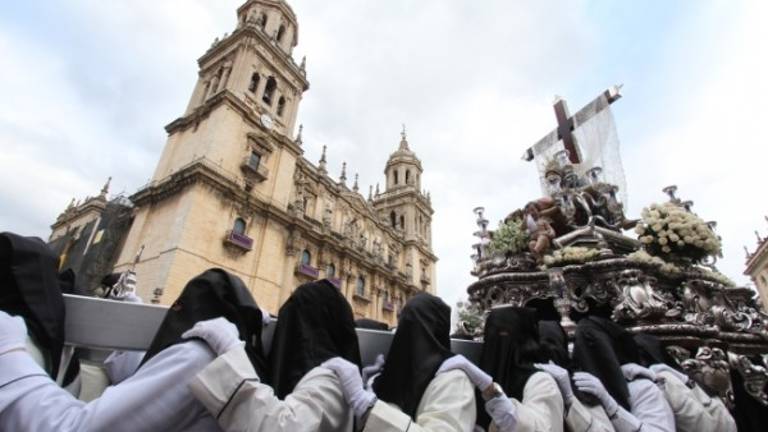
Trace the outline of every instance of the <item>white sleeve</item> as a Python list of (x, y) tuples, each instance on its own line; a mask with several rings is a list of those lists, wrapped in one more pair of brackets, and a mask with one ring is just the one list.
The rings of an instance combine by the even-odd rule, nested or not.
[[(199, 342), (188, 342), (175, 345), (161, 352), (132, 377), (120, 385), (109, 387), (100, 398), (87, 403), (78, 400), (46, 376), (34, 375), (8, 382), (0, 388), (0, 429), (4, 430), (45, 432), (94, 431), (108, 430), (112, 432), (146, 430), (162, 430), (166, 431), (187, 430), (208, 423), (215, 425), (214, 421), (194, 399), (184, 383), (214, 357), (206, 345)], [(7, 367), (6, 356), (0, 356), (0, 371)], [(15, 359), (32, 363), (32, 358)]]
[(340, 384), (334, 373), (329, 369), (317, 367), (308, 372), (297, 385), (293, 392), (282, 401), (275, 396), (272, 388), (260, 382), (243, 348), (231, 350), (218, 358), (195, 377), (190, 384), (190, 389), (195, 396), (217, 420), (220, 426), (226, 431), (289, 431), (293, 432), (312, 431), (352, 431), (354, 422), (352, 412), (345, 402)]
[(511, 399), (517, 410), (517, 423), (516, 432), (563, 432), (564, 405), (562, 396), (554, 379), (551, 375), (543, 372), (537, 372), (530, 376), (524, 388), (522, 402)]
[(112, 385), (118, 384), (134, 374), (137, 370), (145, 354), (145, 351), (114, 351), (108, 356), (103, 365)]
[(376, 402), (367, 419), (364, 431), (379, 432), (425, 432), (430, 431), (453, 432), (469, 432), (473, 430), (476, 420), (476, 411), (474, 387), (464, 372), (460, 370), (453, 370), (435, 376), (425, 390), (417, 410), (416, 421), (412, 420), (410, 416), (401, 411), (398, 407), (380, 400)]
[(575, 397), (573, 397), (570, 407), (568, 409), (565, 421), (568, 431), (573, 432), (612, 432), (615, 430), (601, 404), (593, 407), (588, 407)]
[(677, 428), (681, 431), (712, 432), (735, 432), (736, 426), (726, 407), (717, 399), (710, 398), (706, 393), (697, 386), (690, 388), (671, 373), (662, 372), (657, 374), (664, 379), (664, 393), (673, 411)]
[(636, 379), (628, 383), (630, 398), (631, 413), (639, 423), (639, 428), (633, 428), (637, 424), (626, 415), (626, 411), (620, 407), (613, 422), (616, 430), (620, 432), (628, 430), (646, 432), (675, 432), (675, 420), (673, 412), (662, 391), (653, 381), (646, 379)]

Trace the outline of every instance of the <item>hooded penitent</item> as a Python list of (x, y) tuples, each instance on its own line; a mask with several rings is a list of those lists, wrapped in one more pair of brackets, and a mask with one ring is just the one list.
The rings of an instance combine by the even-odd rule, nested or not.
[(621, 326), (606, 318), (591, 316), (579, 321), (575, 336), (573, 356), (573, 365), (576, 370), (587, 372), (598, 378), (612, 397), (623, 407), (630, 410), (628, 385), (620, 368), (625, 363), (639, 363), (639, 355), (637, 346), (632, 335)]
[(404, 412), (416, 420), (416, 412), (422, 396), (437, 370), (444, 360), (454, 355), (450, 350), (450, 307), (439, 298), (427, 293), (420, 293), (411, 298), (402, 309), (397, 329), (388, 353), (382, 373), (374, 382), (373, 389), (379, 399), (397, 405)]
[(270, 364), (272, 372), (271, 384), (279, 398), (283, 398), (292, 392), (295, 386), (307, 372), (333, 357), (341, 357), (359, 366), (361, 365), (360, 353), (351, 306), (336, 287), (326, 280), (300, 285), (280, 309), (270, 352)]
[(567, 335), (558, 321), (539, 321), (538, 325), (539, 331), (539, 339), (541, 351), (541, 361), (546, 362), (551, 361), (563, 368), (570, 369), (570, 362), (568, 350), (568, 340)]
[(656, 336), (641, 333), (635, 335), (634, 339), (638, 347), (640, 358), (640, 364), (646, 367), (648, 367), (654, 364), (665, 364), (682, 372), (683, 370), (679, 364), (667, 351), (662, 343)]
[(22, 316), (35, 343), (46, 352), (50, 365), (49, 375), (56, 380), (61, 359), (64, 340), (65, 311), (64, 303), (58, 280), (58, 259), (43, 241), (38, 238), (25, 237), (6, 232), (0, 235), (0, 309), (12, 315)]
[(221, 269), (210, 269), (189, 281), (180, 295), (169, 309), (142, 361), (144, 363), (164, 349), (175, 344), (187, 341), (180, 336), (193, 327), (195, 323), (223, 316), (237, 327), (240, 339), (245, 341), (245, 350), (257, 373), (262, 377), (266, 375), (266, 363), (264, 358), (261, 339), (262, 321), (262, 314), (252, 296), (241, 279)]
[[(503, 389), (506, 395), (522, 401), (524, 387), (528, 380), (537, 371), (532, 364), (539, 361), (540, 349), (536, 310), (531, 308), (506, 306), (492, 309), (487, 317), (485, 325), (483, 350), (479, 366), (494, 379)], [(478, 424), (487, 429), (490, 419), (485, 413), (485, 409), (478, 409)]]

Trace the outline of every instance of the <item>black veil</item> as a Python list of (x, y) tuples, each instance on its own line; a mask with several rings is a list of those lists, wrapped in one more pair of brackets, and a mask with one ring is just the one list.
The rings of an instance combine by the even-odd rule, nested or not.
[(538, 325), (539, 331), (539, 339), (541, 350), (541, 362), (552, 361), (559, 366), (565, 369), (570, 369), (571, 365), (568, 349), (568, 338), (566, 333), (558, 321), (539, 321)]
[(634, 339), (638, 347), (640, 359), (640, 364), (646, 367), (655, 364), (665, 364), (681, 372), (684, 372), (682, 368), (679, 364), (667, 351), (659, 339), (655, 336), (643, 333), (639, 333), (634, 336)]

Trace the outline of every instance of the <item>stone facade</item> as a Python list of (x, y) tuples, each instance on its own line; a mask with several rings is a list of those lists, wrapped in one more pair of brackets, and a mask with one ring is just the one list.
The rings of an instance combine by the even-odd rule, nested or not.
[[(762, 238), (756, 230), (757, 243), (757, 247), (754, 252), (750, 253), (745, 246), (746, 254), (746, 267), (744, 274), (750, 277), (757, 289), (760, 300), (764, 311), (768, 312), (768, 238)], [(768, 217), (765, 218), (768, 222)]]
[[(435, 256), (431, 249), (431, 207), (429, 195), (421, 191), (422, 164), (410, 149), (404, 130), (398, 147), (385, 165), (386, 190), (371, 190), (367, 199), (360, 193), (356, 178), (349, 188), (345, 170), (338, 181), (327, 176), (325, 151), (317, 166), (303, 157), (301, 131), (294, 137), (297, 111), (303, 92), (309, 88), (303, 59), (298, 65), (290, 55), (298, 40), (298, 24), (291, 8), (282, 0), (249, 0), (237, 10), (238, 23), (234, 33), (218, 39), (199, 60), (199, 78), (185, 113), (166, 127), (169, 136), (151, 181), (131, 196), (133, 222), (114, 263), (117, 271), (128, 269), (141, 245), (145, 248), (136, 268), (140, 296), (167, 304), (174, 300), (188, 280), (210, 267), (220, 267), (240, 276), (251, 289), (258, 304), (274, 314), (298, 284), (320, 278), (329, 278), (348, 297), (358, 318), (367, 317), (395, 325), (397, 312), (408, 298), (419, 291), (435, 292)], [(53, 240), (70, 220), (63, 215), (54, 227)]]

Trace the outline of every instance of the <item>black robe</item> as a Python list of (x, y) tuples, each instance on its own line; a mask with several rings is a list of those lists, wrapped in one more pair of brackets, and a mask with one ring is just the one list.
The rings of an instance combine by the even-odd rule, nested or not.
[(538, 325), (539, 329), (539, 335), (541, 350), (541, 362), (545, 362), (551, 361), (563, 368), (570, 369), (571, 365), (568, 349), (568, 338), (566, 333), (558, 321), (539, 321)]
[(196, 322), (222, 317), (233, 323), (238, 329), (240, 339), (245, 341), (245, 350), (258, 375), (265, 378), (267, 371), (261, 339), (262, 321), (262, 314), (251, 294), (241, 279), (221, 269), (210, 269), (188, 282), (181, 294), (169, 309), (142, 361), (142, 365), (162, 350), (172, 345), (186, 341), (180, 336), (194, 326)]
[(446, 359), (454, 355), (450, 350), (450, 307), (439, 298), (427, 293), (419, 293), (410, 299), (402, 309), (396, 331), (381, 374), (374, 382), (373, 389), (379, 399), (396, 405), (405, 413), (415, 420), (418, 407), (425, 390), (434, 377), (437, 370)]
[(633, 337), (638, 347), (640, 358), (640, 364), (646, 368), (654, 364), (665, 364), (681, 372), (684, 372), (680, 365), (667, 351), (659, 339), (655, 336), (643, 333), (639, 333)]
[(300, 285), (280, 309), (271, 347), (269, 362), (271, 369), (271, 378), (269, 383), (281, 399), (290, 393), (305, 374), (325, 361), (334, 357), (341, 357), (361, 367), (361, 361), (359, 348), (352, 309), (348, 302), (336, 287), (326, 280)]
[[(508, 306), (495, 308), (490, 311), (486, 320), (484, 332), (484, 343), (480, 363), (480, 367), (494, 379), (502, 388), (507, 396), (522, 401), (524, 389), (528, 379), (538, 370), (533, 367), (533, 363), (541, 360), (541, 349), (539, 343), (539, 335), (537, 321), (537, 314), (535, 309)], [(478, 424), (487, 430), (490, 423), (490, 418), (482, 406), (483, 400), (477, 396), (478, 408)]]
[[(638, 348), (632, 335), (620, 325), (606, 318), (591, 316), (579, 321), (576, 332), (573, 355), (573, 365), (576, 370), (587, 372), (598, 378), (612, 397), (624, 408), (629, 411), (630, 409), (628, 384), (620, 368), (625, 363), (640, 363)], [(594, 398), (587, 397), (579, 392), (574, 392), (581, 400), (590, 402), (594, 406)]]
[(0, 309), (11, 315), (17, 315), (23, 317), (29, 332), (35, 341), (47, 355), (50, 366), (49, 374), (55, 380), (58, 374), (65, 337), (65, 311), (64, 302), (58, 279), (58, 259), (53, 252), (41, 239), (33, 237), (24, 237), (4, 231), (0, 236)]

